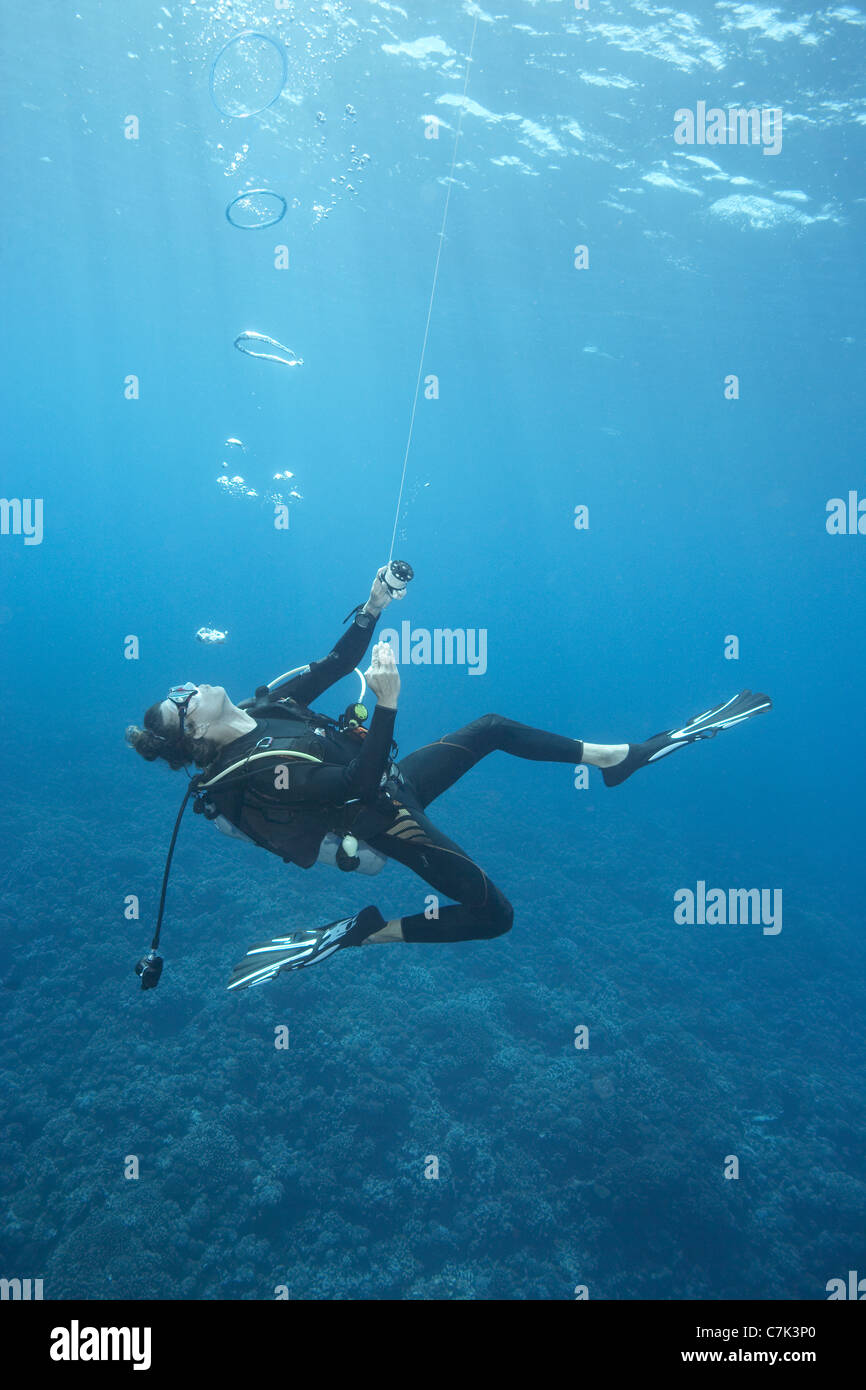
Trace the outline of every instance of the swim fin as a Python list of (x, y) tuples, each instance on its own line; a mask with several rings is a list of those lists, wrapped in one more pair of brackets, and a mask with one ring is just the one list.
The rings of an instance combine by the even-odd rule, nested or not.
[(234, 969), (226, 990), (233, 991), (248, 988), (267, 982), (283, 972), (298, 969), (324, 960), (342, 947), (361, 944), (370, 935), (385, 925), (384, 920), (376, 907), (367, 907), (351, 918), (333, 922), (321, 928), (301, 931), (253, 945)]
[(604, 780), (607, 786), (618, 786), (634, 772), (664, 757), (689, 743), (702, 739), (715, 737), (717, 733), (772, 707), (772, 702), (768, 696), (744, 690), (727, 702), (691, 719), (681, 728), (666, 731), (653, 736), (643, 743), (631, 744), (624, 760), (615, 766), (602, 769)]

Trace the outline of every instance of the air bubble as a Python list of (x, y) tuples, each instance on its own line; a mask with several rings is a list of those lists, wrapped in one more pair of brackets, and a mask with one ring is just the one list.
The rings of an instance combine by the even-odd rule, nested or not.
[[(289, 348), (269, 336), (253, 331), (246, 331), (238, 336), (234, 342), (234, 346), (240, 351), (252, 357), (276, 362), (280, 364), (292, 367), (303, 365), (303, 360)], [(264, 352), (259, 349), (263, 347), (273, 348), (275, 352)]]
[(248, 230), (268, 228), (277, 224), (285, 215), (287, 208), (286, 199), (281, 195), (269, 189), (253, 189), (239, 195), (226, 208), (226, 217), (230, 224), (240, 229)]
[(212, 101), (219, 114), (232, 118), (242, 119), (261, 113), (275, 104), (284, 89), (288, 74), (287, 55), (282, 45), (263, 32), (247, 30), (233, 36), (216, 55), (210, 69), (209, 88)]

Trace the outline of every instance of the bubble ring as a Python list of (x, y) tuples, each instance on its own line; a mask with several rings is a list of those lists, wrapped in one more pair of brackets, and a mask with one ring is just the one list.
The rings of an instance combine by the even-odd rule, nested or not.
[[(303, 365), (303, 359), (299, 358), (292, 350), (273, 338), (255, 331), (248, 330), (240, 334), (234, 341), (234, 347), (245, 354), (258, 359), (271, 361), (291, 367)], [(252, 343), (266, 347), (273, 347), (286, 356), (279, 356), (274, 353), (269, 353), (258, 350), (258, 346), (252, 347)]]
[[(270, 227), (280, 222), (287, 212), (287, 203), (285, 197), (270, 189), (258, 188), (249, 190), (236, 196), (228, 206), (225, 213), (226, 218), (232, 226), (244, 230), (256, 230)], [(280, 210), (275, 210), (275, 215), (268, 220), (249, 224), (237, 221), (231, 215), (233, 209), (240, 203), (247, 199), (262, 195), (277, 201)]]
[[(217, 53), (211, 64), (209, 78), (209, 90), (212, 103), (219, 114), (232, 119), (245, 119), (263, 112), (275, 104), (284, 90), (288, 76), (288, 61), (285, 48), (268, 34), (253, 30), (246, 30), (232, 36)], [(280, 58), (281, 70), (279, 85), (274, 96), (261, 106), (253, 110), (236, 113), (228, 111), (219, 105), (215, 92), (215, 76), (217, 64), (229, 48), (241, 40), (252, 37), (260, 39), (272, 46)]]

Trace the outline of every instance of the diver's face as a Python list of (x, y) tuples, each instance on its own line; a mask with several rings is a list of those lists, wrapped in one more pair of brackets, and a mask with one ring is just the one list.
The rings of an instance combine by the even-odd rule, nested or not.
[[(192, 683), (196, 685), (196, 693), (191, 696), (187, 705), (184, 720), (184, 728), (193, 736), (201, 736), (209, 725), (216, 722), (223, 713), (229, 701), (224, 687), (204, 684)], [(167, 699), (160, 705), (166, 724), (173, 729), (180, 721), (180, 714), (177, 704)]]

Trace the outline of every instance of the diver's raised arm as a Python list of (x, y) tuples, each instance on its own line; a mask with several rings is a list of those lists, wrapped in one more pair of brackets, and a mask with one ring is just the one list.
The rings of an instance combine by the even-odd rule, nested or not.
[(365, 675), (368, 688), (376, 695), (378, 703), (376, 707), (396, 711), (401, 683), (394, 653), (388, 642), (378, 642), (374, 646), (371, 656), (371, 663)]
[[(349, 800), (374, 801), (390, 765), (400, 679), (393, 651), (387, 643), (377, 643), (373, 650), (370, 666), (365, 675), (369, 689), (377, 696), (377, 703), (357, 756), (349, 764), (293, 765), (288, 783), (280, 792), (278, 798), (288, 804), (310, 804), (341, 805)], [(261, 788), (271, 799), (274, 794), (273, 769), (261, 774)]]
[(308, 669), (270, 691), (270, 699), (277, 700), (290, 697), (304, 705), (309, 705), (331, 686), (348, 674), (360, 663), (369, 646), (376, 620), (393, 599), (403, 597), (412, 574), (411, 566), (399, 561), (381, 567), (374, 577), (368, 599), (351, 611), (352, 623), (325, 658), (311, 664)]
[(377, 794), (382, 777), (389, 767), (400, 686), (400, 677), (393, 650), (385, 641), (374, 644), (370, 666), (365, 673), (368, 688), (377, 696), (377, 702), (361, 752), (352, 769), (352, 774), (356, 784), (356, 794), (363, 801), (371, 801)]

